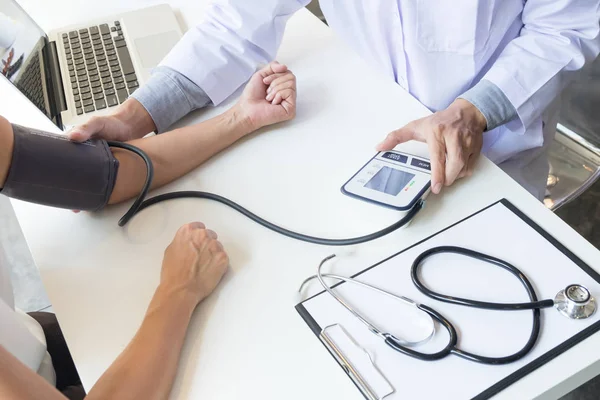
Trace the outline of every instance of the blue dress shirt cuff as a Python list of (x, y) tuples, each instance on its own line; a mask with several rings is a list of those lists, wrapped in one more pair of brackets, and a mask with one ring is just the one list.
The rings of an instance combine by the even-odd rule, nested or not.
[(462, 95), (458, 97), (468, 101), (476, 107), (484, 116), (487, 122), (487, 126), (486, 130), (489, 131), (514, 119), (517, 115), (517, 111), (501, 89), (493, 83), (487, 80), (482, 80)]
[(139, 101), (149, 114), (153, 120), (157, 128), (157, 134), (165, 132), (174, 123), (195, 109), (201, 108), (211, 104), (211, 100), (202, 89), (190, 80), (180, 73), (168, 67), (160, 66), (154, 69), (151, 77), (146, 84), (132, 94), (132, 97)]

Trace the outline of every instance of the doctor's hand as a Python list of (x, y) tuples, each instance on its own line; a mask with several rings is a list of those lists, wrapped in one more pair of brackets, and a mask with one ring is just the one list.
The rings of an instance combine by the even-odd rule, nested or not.
[(481, 112), (469, 102), (463, 99), (457, 99), (446, 109), (435, 113), (427, 117), (414, 121), (399, 129), (388, 134), (384, 141), (377, 146), (378, 151), (392, 150), (398, 144), (411, 140), (415, 140), (427, 143), (429, 149), (431, 165), (431, 187), (433, 192), (437, 194), (441, 191), (442, 185), (451, 186), (456, 179), (471, 175), (476, 161), (481, 151), (483, 140), (483, 133), (487, 125), (487, 121)]
[(227, 270), (229, 263), (229, 259), (220, 242), (216, 233), (208, 229), (201, 222), (193, 222), (183, 226), (178, 230), (174, 239), (165, 251), (162, 267), (159, 287), (157, 291), (168, 296), (175, 296), (190, 301), (193, 308), (214, 290)]
[(285, 66), (277, 62), (273, 62), (254, 74), (246, 86), (240, 99), (236, 105), (244, 117), (250, 124), (252, 131), (265, 126), (292, 119), (296, 116), (296, 78), (292, 72)]
[(113, 114), (105, 116), (96, 116), (89, 119), (85, 124), (75, 127), (68, 132), (68, 138), (74, 141), (81, 142), (93, 138), (124, 142), (142, 137), (157, 129), (150, 115), (142, 105), (135, 98), (129, 98), (125, 102), (115, 109)]

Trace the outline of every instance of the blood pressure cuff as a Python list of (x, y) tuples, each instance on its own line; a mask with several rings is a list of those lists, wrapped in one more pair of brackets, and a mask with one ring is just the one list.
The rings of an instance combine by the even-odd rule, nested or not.
[(29, 202), (66, 209), (95, 211), (104, 207), (108, 202), (114, 187), (119, 164), (105, 140), (90, 140), (83, 143), (73, 143), (65, 137), (13, 124), (14, 146), (10, 168), (4, 187), (0, 189), (0, 193), (13, 198)]

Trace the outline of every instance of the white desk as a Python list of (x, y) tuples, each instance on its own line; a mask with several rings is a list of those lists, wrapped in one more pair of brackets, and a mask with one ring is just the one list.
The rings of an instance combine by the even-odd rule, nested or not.
[[(85, 386), (88, 390), (135, 334), (157, 282), (163, 251), (180, 225), (199, 219), (218, 232), (231, 257), (231, 269), (215, 293), (198, 308), (189, 331), (172, 397), (179, 399), (362, 399), (360, 394), (293, 309), (295, 292), (303, 279), (315, 272), (316, 263), (333, 250), (295, 241), (270, 232), (219, 204), (193, 199), (164, 203), (146, 210), (122, 230), (116, 223), (129, 204), (94, 214), (74, 214), (14, 201), (14, 207)], [(377, 230), (397, 218), (396, 213), (340, 195), (339, 186), (374, 153), (373, 146), (389, 131), (428, 112), (394, 83), (378, 75), (341, 44), (324, 25), (305, 11), (291, 19), (278, 60), (289, 64), (299, 78), (298, 117), (292, 122), (257, 134), (216, 157), (186, 177), (152, 194), (166, 191), (200, 189), (226, 195), (271, 221), (312, 235), (347, 237)], [(473, 178), (461, 182), (430, 201), (411, 227), (359, 248), (356, 265), (342, 272), (349, 273), (415, 242), (504, 196), (591, 266), (600, 271), (600, 253), (487, 160), (482, 159)], [(496, 398), (556, 398), (600, 372), (600, 336), (596, 334), (505, 390)], [(22, 0), (22, 5), (47, 31), (85, 18), (151, 4), (155, 1), (118, 1), (90, 2)], [(52, 125), (16, 96), (0, 96), (0, 113), (14, 121), (52, 130)], [(172, 1), (186, 29), (200, 19), (204, 2), (179, 1)], [(196, 122), (218, 113), (221, 109), (197, 113), (183, 123)]]

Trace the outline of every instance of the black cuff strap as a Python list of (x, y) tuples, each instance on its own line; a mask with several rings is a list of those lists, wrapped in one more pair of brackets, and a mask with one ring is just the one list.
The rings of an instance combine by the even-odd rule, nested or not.
[(83, 143), (75, 143), (62, 136), (32, 129), (13, 124), (14, 144), (11, 166), (4, 186), (0, 192), (6, 196), (30, 202), (55, 207), (77, 210), (96, 211), (106, 206), (114, 188), (119, 164), (104, 140), (90, 140)]

